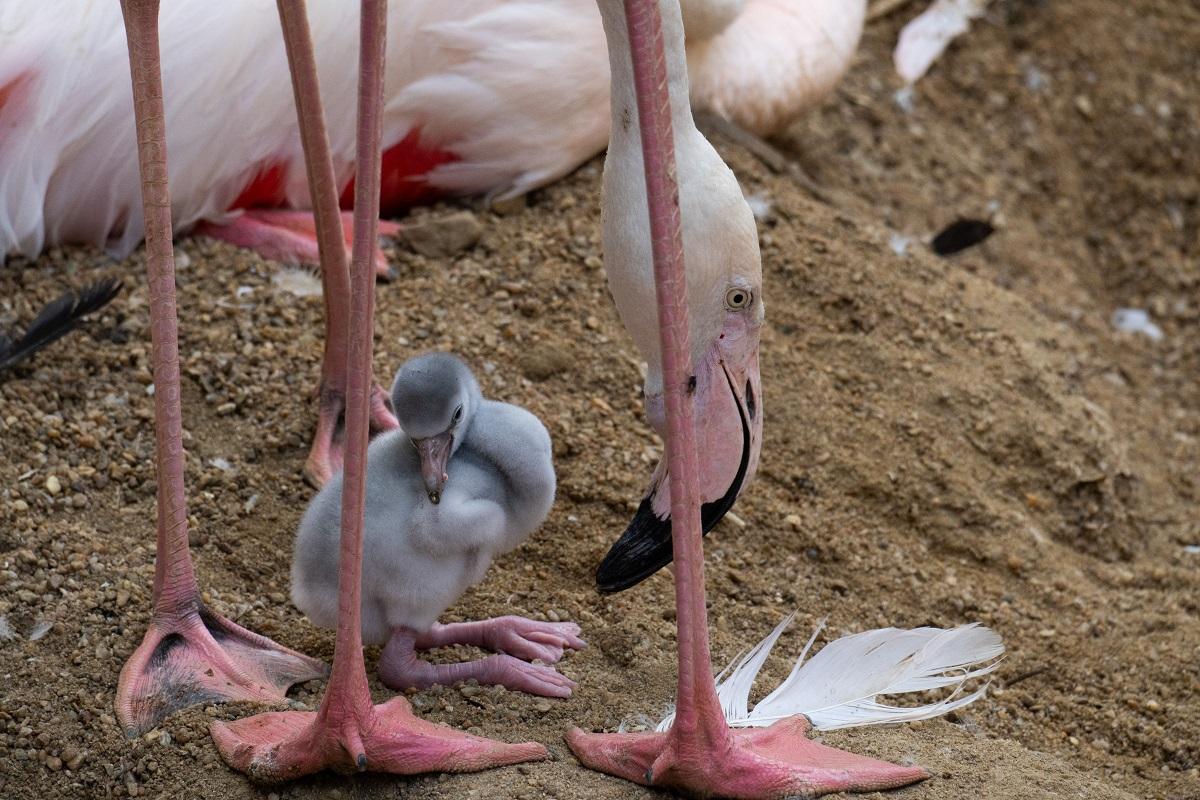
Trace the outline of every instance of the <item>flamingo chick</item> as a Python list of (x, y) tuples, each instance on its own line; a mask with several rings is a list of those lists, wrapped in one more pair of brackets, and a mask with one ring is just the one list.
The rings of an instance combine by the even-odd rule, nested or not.
[[(547, 623), (511, 616), (475, 622), (440, 625), (437, 618), (470, 586), (481, 580), (495, 557), (518, 547), (545, 519), (554, 501), (555, 483), (549, 434), (536, 416), (515, 405), (485, 399), (468, 366), (453, 354), (432, 353), (406, 361), (396, 376), (391, 395), (402, 429), (377, 437), (368, 449), (362, 585), (362, 636), (365, 643), (386, 644), (379, 667), (380, 680), (393, 689), (456, 683), (470, 678), (544, 696), (568, 697), (575, 684), (552, 667), (528, 663), (536, 658), (549, 664), (561, 659), (564, 649), (584, 647), (575, 623)], [(336, 627), (338, 606), (339, 543), (343, 482), (338, 473), (312, 501), (299, 527), (292, 570), (292, 600), (319, 626)], [(479, 661), (434, 665), (419, 659), (416, 651), (456, 643), (476, 645), (497, 653)]]

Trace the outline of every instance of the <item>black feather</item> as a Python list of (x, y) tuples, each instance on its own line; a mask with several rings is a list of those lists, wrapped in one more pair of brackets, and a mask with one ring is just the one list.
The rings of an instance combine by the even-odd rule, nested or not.
[(980, 243), (989, 237), (996, 229), (988, 222), (983, 220), (960, 218), (937, 234), (931, 242), (931, 249), (938, 255), (947, 256), (961, 251)]
[(102, 308), (117, 296), (122, 287), (121, 281), (116, 279), (104, 279), (78, 292), (68, 291), (44, 306), (22, 336), (16, 340), (0, 333), (0, 370), (6, 369), (26, 359), (76, 328), (86, 316)]

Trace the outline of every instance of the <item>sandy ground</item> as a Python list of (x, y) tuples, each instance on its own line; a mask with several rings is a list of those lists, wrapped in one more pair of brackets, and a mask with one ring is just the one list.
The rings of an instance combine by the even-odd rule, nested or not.
[[(905, 12), (870, 26), (860, 61), (836, 95), (774, 145), (813, 177), (820, 197), (734, 143), (717, 141), (747, 190), (769, 207), (761, 224), (768, 317), (762, 348), (766, 426), (761, 473), (735, 509), (746, 527), (724, 522), (706, 542), (714, 655), (719, 666), (797, 608), (797, 622), (766, 666), (767, 682), (781, 678), (817, 619), (829, 614), (831, 636), (871, 627), (987, 623), (1003, 635), (1010, 652), (987, 699), (947, 720), (826, 735), (825, 740), (860, 752), (926, 765), (935, 777), (896, 798), (1200, 798), (1200, 576), (1200, 522), (1200, 169), (1200, 8), (1173, 0), (1001, 1), (919, 86), (911, 113), (896, 106), (888, 52)], [(198, 707), (172, 717), (143, 740), (125, 741), (111, 716), (115, 675), (146, 629), (153, 560), (152, 404), (142, 254), (116, 265), (95, 251), (65, 250), (0, 271), (0, 323), (15, 326), (66, 285), (118, 274), (128, 286), (109, 311), (0, 383), (0, 613), (15, 635), (0, 642), (0, 796), (14, 800), (120, 796), (193, 797), (627, 798), (661, 796), (579, 768), (560, 738), (569, 725), (606, 730), (669, 702), (674, 674), (672, 587), (666, 574), (613, 598), (591, 590), (592, 569), (627, 520), (662, 446), (642, 419), (637, 355), (615, 316), (598, 258), (598, 160), (504, 215), (460, 204), (420, 212), (410, 223), (425, 225), (468, 210), (482, 228), (479, 243), (448, 256), (422, 256), (402, 242), (389, 251), (400, 278), (378, 290), (377, 372), (385, 380), (409, 354), (450, 347), (474, 363), (489, 395), (526, 405), (545, 420), (554, 438), (561, 497), (548, 523), (448, 613), (453, 620), (510, 613), (577, 619), (592, 645), (561, 664), (581, 687), (570, 701), (550, 701), (497, 690), (434, 689), (411, 698), (422, 716), (501, 738), (545, 741), (556, 760), (472, 776), (319, 778), (261, 791), (222, 766), (206, 733), (209, 719), (247, 715), (249, 706)], [(297, 297), (276, 283), (280, 266), (200, 238), (182, 240), (179, 278), (190, 506), (198, 576), (212, 606), (254, 630), (329, 660), (333, 634), (313, 628), (287, 601), (291, 536), (310, 491), (300, 473), (312, 427), (320, 352), (320, 297)], [(951, 260), (930, 255), (924, 240), (960, 215), (993, 218), (997, 234)], [(1110, 315), (1120, 306), (1148, 309), (1164, 337), (1114, 332)], [(292, 694), (312, 706), (323, 686), (315, 681)]]

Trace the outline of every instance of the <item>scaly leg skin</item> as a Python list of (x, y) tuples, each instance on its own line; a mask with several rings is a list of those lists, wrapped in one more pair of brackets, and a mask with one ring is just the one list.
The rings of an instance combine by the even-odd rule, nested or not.
[[(323, 370), (322, 386), (320, 393), (317, 427), (309, 455), (304, 468), (305, 478), (313, 487), (319, 489), (335, 474), (343, 468), (344, 451), (345, 390), (331, 387), (334, 382), (345, 386), (345, 360), (335, 358), (333, 349), (327, 346)], [(391, 409), (388, 395), (379, 384), (372, 384), (370, 398), (370, 430), (372, 434), (384, 432), (398, 428), (399, 424)]]
[[(263, 258), (287, 264), (320, 265), (317, 223), (313, 212), (281, 209), (247, 209), (226, 222), (201, 222), (194, 230), (194, 234), (205, 236), (256, 252)], [(386, 281), (395, 280), (396, 272), (388, 263), (382, 249), (377, 247), (374, 253), (375, 277)], [(352, 235), (352, 212), (341, 212), (340, 217), (347, 249)], [(401, 226), (397, 223), (380, 220), (380, 235), (392, 237), (399, 234)]]
[[(404, 774), (472, 771), (549, 757), (548, 751), (538, 743), (505, 744), (416, 719), (403, 696), (373, 707), (362, 657), (361, 622), (361, 573), (366, 457), (369, 429), (371, 383), (370, 372), (373, 318), (373, 292), (370, 253), (378, 211), (380, 158), (380, 122), (386, 6), (385, 0), (362, 0), (360, 69), (355, 233), (346, 362), (349, 372), (346, 396), (346, 453), (341, 524), (338, 627), (332, 676), (318, 712), (274, 712), (229, 723), (215, 721), (210, 728), (221, 756), (229, 765), (262, 782), (285, 781), (325, 769), (347, 772), (370, 770)], [(279, 7), (289, 52), (308, 31), (301, 2), (280, 0)]]
[(153, 619), (144, 640), (122, 669), (115, 700), (116, 713), (126, 734), (132, 737), (147, 731), (172, 712), (198, 702), (233, 700), (281, 701), (290, 684), (326, 675), (324, 664), (250, 632), (210, 612), (201, 602), (188, 547), (173, 254), (158, 39), (158, 0), (122, 0), (131, 68), (142, 190), (154, 373), (157, 494), (157, 522)]
[[(608, 31), (623, 8), (632, 65), (648, 205), (662, 359), (667, 428), (666, 445), (674, 527), (673, 545), (679, 654), (676, 715), (673, 727), (666, 733), (624, 734), (589, 734), (575, 728), (566, 735), (569, 746), (584, 765), (643, 785), (668, 786), (697, 797), (721, 796), (746, 800), (780, 800), (784, 798), (813, 798), (832, 791), (871, 791), (902, 786), (929, 777), (921, 768), (899, 766), (831, 749), (807, 739), (808, 722), (801, 717), (788, 718), (766, 729), (732, 731), (727, 725), (715, 689), (707, 632), (695, 424), (688, 377), (691, 372), (686, 288), (667, 67), (659, 0), (602, 0), (600, 6)], [(673, 67), (682, 71), (683, 32), (678, 17), (672, 20)]]
[(123, 667), (117, 687), (116, 714), (125, 734), (131, 738), (156, 726), (170, 714), (194, 704), (234, 701), (280, 702), (291, 685), (326, 676), (329, 670), (324, 663), (279, 645), (212, 612), (197, 597), (177, 612), (156, 611), (143, 641)]
[[(304, 470), (305, 478), (316, 488), (320, 488), (343, 466), (343, 426), (348, 383), (348, 349), (350, 317), (350, 278), (347, 260), (344, 218), (338, 207), (338, 195), (318, 81), (314, 51), (303, 2), (277, 2), (288, 60), (313, 210), (311, 218), (320, 258), (325, 318), (325, 348), (318, 392), (319, 404), (317, 429)], [(375, 383), (370, 388), (370, 426), (372, 431), (387, 431), (399, 426), (389, 407), (386, 393)], [(374, 208), (367, 258), (377, 251), (378, 197), (370, 198), (356, 191), (355, 206)], [(351, 231), (367, 232), (360, 216), (355, 216)], [(367, 180), (378, 192), (378, 180)]]
[(528, 661), (539, 660), (547, 664), (556, 663), (562, 658), (565, 649), (581, 650), (587, 643), (579, 637), (580, 627), (572, 622), (541, 622), (517, 616), (505, 616), (486, 620), (458, 623), (436, 624), (429, 630), (416, 636), (415, 647), (421, 651), (457, 644), (477, 646), (494, 652), (507, 654)]
[(501, 685), (512, 690), (548, 697), (569, 698), (577, 684), (551, 667), (529, 663), (511, 655), (497, 654), (480, 660), (450, 664), (431, 664), (420, 659), (416, 652), (417, 633), (410, 629), (397, 627), (393, 632), (381, 655), (378, 670), (379, 679), (388, 687), (398, 691), (410, 688), (424, 689), (435, 684), (447, 686), (473, 679), (484, 685)]

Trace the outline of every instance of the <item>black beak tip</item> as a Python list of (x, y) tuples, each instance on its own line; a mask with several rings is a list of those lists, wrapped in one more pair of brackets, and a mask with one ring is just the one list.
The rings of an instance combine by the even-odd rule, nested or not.
[[(658, 518), (653, 509), (653, 490), (641, 503), (634, 517), (623, 534), (613, 545), (597, 569), (596, 576), (597, 590), (602, 594), (612, 594), (635, 586), (671, 562), (673, 555), (671, 518)], [(739, 404), (742, 429), (742, 452), (737, 474), (723, 496), (715, 501), (702, 504), (700, 511), (702, 533), (706, 535), (732, 507), (741, 490), (748, 470), (751, 442), (750, 424), (746, 413)], [(734, 391), (733, 383), (726, 372), (730, 390)]]
[(596, 576), (596, 588), (602, 594), (611, 594), (628, 589), (646, 579), (671, 561), (671, 518), (660, 519), (653, 513), (650, 498), (645, 498), (626, 531), (612, 547), (597, 569)]

